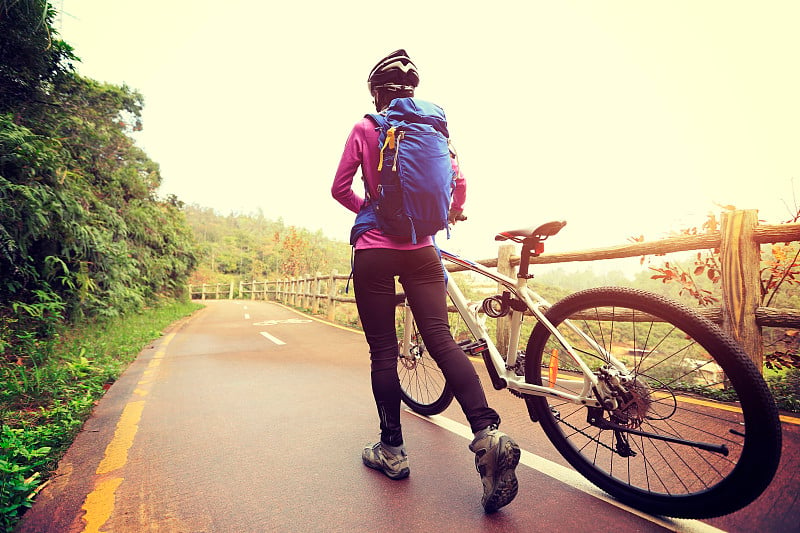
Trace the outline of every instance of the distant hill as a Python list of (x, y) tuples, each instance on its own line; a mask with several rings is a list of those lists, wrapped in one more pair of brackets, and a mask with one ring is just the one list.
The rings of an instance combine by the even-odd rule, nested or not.
[(297, 276), (319, 272), (329, 273), (333, 268), (342, 273), (349, 272), (351, 247), (345, 242), (332, 240), (324, 236), (321, 231), (311, 232), (306, 229), (286, 225), (281, 218), (268, 220), (260, 209), (257, 213), (221, 215), (212, 209), (188, 204), (184, 209), (187, 221), (194, 234), (199, 265), (190, 278), (191, 284), (260, 280), (282, 276)]

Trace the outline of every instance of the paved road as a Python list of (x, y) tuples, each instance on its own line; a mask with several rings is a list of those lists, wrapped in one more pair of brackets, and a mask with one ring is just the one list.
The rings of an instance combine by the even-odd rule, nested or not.
[[(404, 411), (403, 421), (413, 474), (398, 483), (361, 465), (360, 452), (365, 443), (377, 437), (376, 418), (369, 388), (367, 348), (362, 335), (302, 316), (275, 303), (214, 301), (145, 350), (104, 397), (18, 529), (22, 532), (245, 532), (478, 531), (509, 532), (538, 530), (552, 532), (689, 531), (782, 532), (796, 530), (799, 519), (797, 454), (786, 453), (778, 481), (755, 503), (742, 511), (712, 521), (672, 521), (644, 515), (615, 503), (587, 484), (561, 461), (538, 427), (528, 421), (522, 404), (504, 391), (487, 390), (490, 402), (504, 417), (504, 427), (525, 449), (518, 473), (521, 489), (515, 502), (494, 515), (485, 516), (480, 505), (481, 486), (468, 447), (470, 435), (457, 405), (429, 420)], [(785, 448), (800, 449), (797, 425), (785, 425)]]

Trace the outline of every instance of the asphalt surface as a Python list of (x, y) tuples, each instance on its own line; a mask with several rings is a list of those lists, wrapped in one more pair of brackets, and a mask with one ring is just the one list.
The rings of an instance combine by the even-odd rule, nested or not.
[(649, 516), (620, 505), (583, 481), (561, 459), (536, 425), (528, 421), (524, 405), (505, 391), (493, 391), (481, 363), (476, 363), (491, 403), (504, 419), (503, 428), (523, 447), (523, 459), (517, 471), (521, 490), (513, 503), (492, 515), (485, 515), (480, 504), (481, 486), (468, 446), (470, 435), (457, 404), (432, 420), (403, 412), (404, 433), (410, 459), (411, 477), (397, 482), (361, 465), (362, 446), (378, 437), (377, 418), (369, 386), (368, 350), (362, 334), (311, 319), (274, 303), (210, 300), (206, 308), (178, 324), (145, 350), (107, 393), (17, 529), (21, 532), (287, 532), (456, 531), (641, 532), (674, 531), (787, 532), (800, 530), (799, 467), (800, 425), (784, 423), (784, 452), (778, 478), (759, 500), (737, 513), (706, 521), (673, 520)]

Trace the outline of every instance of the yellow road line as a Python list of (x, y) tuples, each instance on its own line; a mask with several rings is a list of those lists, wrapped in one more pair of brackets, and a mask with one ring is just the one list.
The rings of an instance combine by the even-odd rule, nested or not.
[(799, 425), (800, 425), (800, 418), (787, 416), (785, 415), (779, 415), (779, 418), (781, 422), (790, 424)]
[(138, 426), (145, 403), (144, 401), (136, 401), (127, 404), (124, 409), (116, 428), (114, 437), (106, 448), (104, 456), (95, 473), (99, 475), (109, 473), (122, 467), (127, 463), (128, 452), (132, 445), (135, 436), (138, 430)]
[(100, 529), (111, 516), (113, 512), (114, 506), (115, 492), (124, 479), (116, 477), (99, 481), (101, 482), (97, 483), (94, 491), (88, 495), (82, 507), (86, 512), (83, 518), (86, 523), (83, 532), (86, 533), (100, 533)]
[[(116, 493), (125, 478), (118, 475), (113, 477), (108, 475), (113, 472), (117, 472), (127, 464), (128, 453), (134, 442), (145, 405), (145, 400), (128, 401), (125, 406), (115, 429), (114, 436), (107, 446), (103, 457), (96, 471), (97, 478), (93, 490), (85, 498), (82, 508), (85, 512), (83, 517), (84, 525), (83, 533), (100, 533), (102, 527), (113, 515)], [(175, 336), (174, 332), (166, 335), (148, 364), (132, 394), (143, 397), (148, 395), (152, 386), (154, 374), (160, 365), (165, 354), (167, 346)]]
[[(741, 408), (732, 405), (728, 405), (716, 402), (709, 401), (701, 399), (677, 395), (676, 397), (677, 401), (692, 404), (699, 405), (716, 409), (742, 414)], [(800, 419), (796, 417), (792, 417), (784, 415), (779, 415), (780, 422), (797, 425), (800, 424)], [(658, 396), (667, 397), (667, 395), (665, 394)]]

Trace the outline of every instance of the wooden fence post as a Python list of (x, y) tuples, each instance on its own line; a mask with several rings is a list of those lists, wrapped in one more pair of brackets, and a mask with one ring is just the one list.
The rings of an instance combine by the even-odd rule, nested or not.
[[(497, 271), (501, 274), (514, 278), (516, 274), (513, 266), (511, 260), (512, 255), (515, 250), (515, 246), (511, 244), (499, 245), (498, 252)], [(509, 346), (510, 338), (510, 329), (511, 315), (497, 319), (497, 335), (496, 344), (497, 348), (501, 354), (506, 354)], [(499, 290), (501, 291), (505, 290), (503, 286), (498, 284)]]
[(312, 284), (312, 314), (316, 315), (319, 311), (319, 295), (320, 279), (322, 275), (318, 270), (314, 277)]
[(723, 328), (738, 341), (761, 372), (763, 365), (763, 345), (761, 328), (757, 323), (755, 313), (760, 304), (761, 291), (760, 284), (760, 248), (754, 237), (754, 231), (758, 223), (757, 210), (742, 210), (722, 214), (721, 230), (721, 262), (723, 297), (722, 306)]
[(337, 270), (332, 270), (329, 279), (328, 283), (327, 306), (327, 311), (326, 318), (330, 321), (335, 321), (335, 307), (336, 303), (334, 299), (336, 295), (336, 287), (335, 278), (337, 274)]

